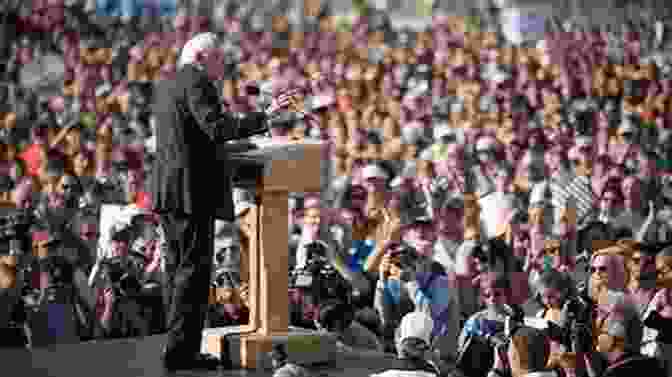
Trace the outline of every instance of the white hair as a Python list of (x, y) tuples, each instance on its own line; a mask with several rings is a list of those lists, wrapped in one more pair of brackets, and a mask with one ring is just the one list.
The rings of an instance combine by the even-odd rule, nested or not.
[(209, 32), (198, 34), (188, 41), (183, 47), (180, 58), (178, 62), (178, 68), (182, 68), (184, 65), (197, 63), (197, 59), (198, 53), (208, 49), (217, 48), (217, 38), (216, 34)]

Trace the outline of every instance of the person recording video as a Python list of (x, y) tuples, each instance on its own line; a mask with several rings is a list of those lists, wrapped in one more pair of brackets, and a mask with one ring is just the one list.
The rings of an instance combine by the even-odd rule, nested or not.
[(99, 293), (98, 298), (98, 320), (97, 337), (112, 338), (134, 336), (144, 336), (149, 335), (149, 323), (142, 315), (142, 281), (144, 266), (143, 256), (131, 251), (129, 245), (132, 238), (132, 230), (127, 227), (114, 232), (111, 238), (111, 255), (99, 261), (92, 274), (95, 274), (94, 283)]

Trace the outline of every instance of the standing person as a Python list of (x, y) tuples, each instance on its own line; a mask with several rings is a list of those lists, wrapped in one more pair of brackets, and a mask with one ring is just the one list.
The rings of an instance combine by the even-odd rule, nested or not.
[[(214, 220), (234, 221), (231, 187), (231, 164), (226, 161), (217, 162), (217, 145), (227, 141), (241, 139), (268, 131), (267, 119), (278, 111), (295, 102), (293, 95), (286, 93), (275, 99), (265, 112), (251, 113), (244, 118), (221, 112), (221, 106), (214, 81), (222, 77), (224, 69), (222, 52), (216, 48), (219, 44), (214, 33), (200, 33), (185, 44), (178, 65), (178, 71), (174, 79), (160, 82), (156, 91), (154, 111), (157, 115), (157, 147), (152, 184), (153, 210), (160, 215), (171, 245), (167, 257), (168, 286), (166, 291), (168, 310), (168, 340), (164, 350), (163, 363), (167, 370), (190, 369), (216, 369), (219, 363), (199, 354), (208, 301), (212, 263), (214, 231)], [(216, 173), (207, 167), (214, 164)]]

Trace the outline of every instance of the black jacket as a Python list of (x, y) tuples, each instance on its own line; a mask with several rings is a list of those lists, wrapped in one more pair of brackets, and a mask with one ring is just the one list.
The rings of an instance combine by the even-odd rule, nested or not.
[(189, 215), (200, 214), (209, 214), (226, 221), (232, 221), (234, 217), (231, 183), (232, 166), (221, 146), (224, 141), (240, 139), (265, 132), (267, 128), (265, 113), (250, 113), (243, 119), (222, 112), (216, 87), (208, 77), (205, 72), (193, 66), (186, 66), (178, 71), (175, 79), (162, 81), (157, 84), (154, 99), (154, 112), (157, 118), (156, 136), (157, 148), (151, 184), (153, 210), (160, 212), (170, 212)]
[(642, 373), (645, 373), (647, 377), (665, 377), (666, 375), (665, 371), (656, 359), (640, 355), (630, 355), (632, 356), (627, 356), (609, 366), (602, 374), (601, 377), (624, 377), (635, 376)]

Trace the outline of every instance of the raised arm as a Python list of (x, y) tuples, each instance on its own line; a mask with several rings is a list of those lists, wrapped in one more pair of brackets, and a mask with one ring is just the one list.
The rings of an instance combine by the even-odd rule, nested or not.
[(206, 133), (213, 142), (223, 142), (245, 138), (266, 132), (268, 128), (266, 114), (261, 112), (248, 113), (244, 119), (237, 117), (232, 114), (222, 112), (215, 85), (204, 74), (187, 88), (186, 98), (188, 109), (198, 124), (202, 131)]

